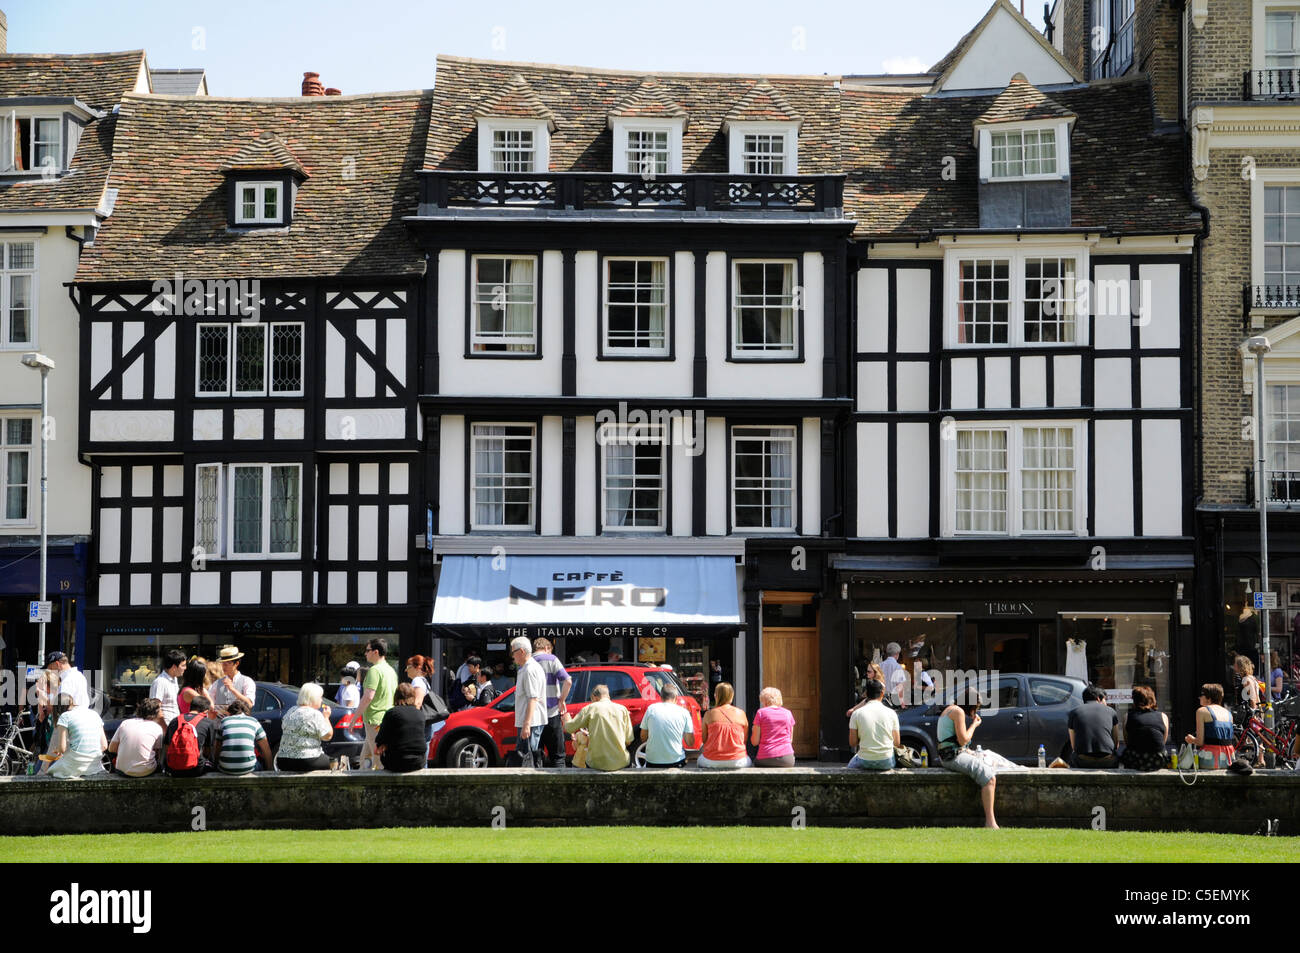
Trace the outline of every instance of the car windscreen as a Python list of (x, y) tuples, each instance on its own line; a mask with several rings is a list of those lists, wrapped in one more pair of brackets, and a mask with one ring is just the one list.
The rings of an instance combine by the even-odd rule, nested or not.
[(648, 670), (643, 673), (647, 680), (662, 697), (664, 685), (671, 683), (676, 689), (679, 697), (685, 697), (686, 693), (680, 683), (670, 671), (664, 670)]

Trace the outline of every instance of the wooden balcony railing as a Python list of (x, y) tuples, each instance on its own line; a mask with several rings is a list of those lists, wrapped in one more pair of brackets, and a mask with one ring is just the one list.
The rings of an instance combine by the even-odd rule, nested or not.
[(806, 212), (834, 212), (842, 208), (843, 175), (797, 175), (793, 176), (706, 174), (661, 175), (646, 178), (614, 173), (541, 173), (537, 174), (431, 171), (422, 175), (423, 204), (437, 208), (525, 208), (579, 210), (623, 210), (630, 209), (725, 212), (762, 210)]

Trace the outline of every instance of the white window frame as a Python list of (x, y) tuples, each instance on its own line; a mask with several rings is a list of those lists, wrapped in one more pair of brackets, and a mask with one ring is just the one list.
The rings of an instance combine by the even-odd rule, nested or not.
[[(222, 558), (234, 560), (260, 560), (277, 561), (302, 559), (303, 530), (303, 507), (305, 487), (302, 463), (291, 462), (248, 462), (226, 463), (207, 462), (195, 465), (194, 534), (195, 545), (200, 545), (199, 510), (197, 496), (200, 470), (214, 468), (217, 472), (217, 497), (216, 530), (217, 551), (203, 554), (208, 558)], [(234, 548), (234, 502), (235, 482), (233, 470), (237, 468), (258, 469), (262, 470), (262, 502), (260, 551), (251, 553), (235, 553)], [(270, 551), (271, 544), (270, 513), (272, 470), (281, 466), (298, 470), (297, 529), (297, 550), (287, 553), (274, 553)]]
[[(246, 397), (299, 397), (304, 395), (306, 370), (305, 349), (305, 322), (237, 322), (204, 322), (195, 325), (195, 370), (194, 393), (197, 398)], [(261, 389), (235, 390), (235, 383), (237, 378), (234, 348), (234, 342), (239, 329), (260, 328), (262, 336), (263, 376)], [(292, 390), (274, 389), (272, 381), (273, 342), (275, 329), (283, 326), (296, 327), (299, 332), (299, 353), (300, 373), (298, 386)], [(201, 391), (200, 347), (202, 329), (211, 327), (226, 329), (226, 387), (221, 391)]]
[(1300, 187), (1300, 167), (1289, 168), (1256, 168), (1250, 181), (1251, 197), (1251, 285), (1265, 285), (1265, 229), (1264, 224), (1265, 210), (1265, 188), (1280, 186)]
[[(538, 482), (538, 427), (535, 421), (475, 421), (470, 424), (469, 431), (470, 477), (468, 491), (468, 520), (472, 531), (535, 532), (539, 501)], [(479, 438), (479, 427), (514, 427), (527, 428), (530, 432), (530, 450), (529, 519), (527, 523), (511, 524), (483, 524), (476, 522), (478, 481), (479, 477), (476, 446)], [(500, 439), (500, 435), (484, 434), (484, 439)]]
[[(0, 416), (0, 525), (11, 527), (34, 527), (36, 523), (36, 508), (32, 503), (39, 492), (39, 460), (41, 433), (41, 423), (38, 415), (1, 411)], [(11, 453), (25, 453), (27, 457), (27, 490), (26, 513), (22, 518), (11, 519), (7, 517), (9, 457)], [(31, 441), (27, 444), (8, 444), (8, 422), (12, 420), (29, 420), (32, 425)]]
[[(470, 307), (469, 326), (470, 341), (468, 350), (472, 356), (492, 358), (536, 356), (539, 352), (540, 338), (539, 334), (540, 302), (539, 298), (541, 257), (536, 255), (488, 254), (475, 254), (470, 257), (469, 288)], [(522, 335), (505, 336), (505, 322), (503, 317), (501, 335), (485, 335), (480, 331), (479, 318), (479, 305), (485, 303), (479, 299), (478, 263), (483, 260), (528, 261), (532, 262), (532, 312), (531, 333), (526, 337)], [(480, 345), (530, 346), (530, 350), (475, 350)], [(507, 298), (506, 307), (510, 304)]]
[[(796, 361), (801, 359), (802, 313), (801, 305), (799, 260), (793, 258), (740, 258), (731, 260), (731, 293), (729, 302), (731, 327), (730, 340), (728, 346), (731, 359), (735, 361), (760, 361), (769, 360)], [(788, 347), (752, 346), (741, 347), (741, 331), (740, 308), (738, 301), (740, 293), (739, 266), (751, 264), (788, 266), (791, 270), (792, 303), (791, 343)]]
[(746, 173), (745, 168), (745, 151), (744, 144), (746, 135), (784, 135), (784, 157), (785, 171), (776, 174), (783, 176), (791, 176), (799, 174), (798, 165), (798, 136), (800, 127), (800, 123), (752, 121), (754, 122), (732, 122), (728, 126), (729, 170), (732, 175), (763, 174), (761, 173)]
[[(981, 182), (1055, 181), (1068, 179), (1070, 174), (1069, 144), (1070, 140), (1070, 123), (1066, 120), (1051, 119), (1025, 122), (985, 124), (978, 127), (979, 177)], [(1042, 130), (1055, 130), (1056, 171), (1049, 173), (1040, 173), (1029, 175), (993, 177), (992, 133), (1010, 133)]]
[(549, 172), (549, 127), (546, 120), (532, 120), (497, 118), (488, 117), (478, 119), (478, 171), (490, 173), (494, 172), (493, 154), (493, 141), (495, 131), (520, 130), (528, 130), (533, 132), (533, 168), (526, 172), (513, 173), (521, 175), (531, 175)]
[[(945, 346), (956, 349), (1035, 347), (1071, 347), (1085, 345), (1089, 339), (1089, 311), (1095, 305), (1094, 296), (1080, 296), (1080, 282), (1089, 276), (1089, 254), (1087, 246), (1039, 244), (1030, 241), (1012, 242), (1002, 244), (950, 245), (945, 249), (944, 314)], [(1001, 259), (1009, 262), (1010, 296), (1008, 342), (959, 342), (958, 335), (960, 321), (959, 306), (962, 261), (975, 259)], [(1075, 259), (1074, 339), (1055, 342), (1027, 341), (1025, 335), (1025, 290), (1026, 260), (1044, 258)]]
[[(768, 425), (750, 424), (730, 426), (728, 457), (730, 484), (728, 488), (730, 525), (732, 534), (745, 535), (797, 534), (801, 515), (801, 503), (799, 493), (801, 427), (794, 425)], [(737, 473), (736, 460), (738, 439), (755, 439), (778, 440), (788, 443), (790, 450), (790, 507), (791, 525), (787, 527), (759, 526), (739, 526), (737, 519)], [(765, 436), (753, 434), (746, 436), (748, 431), (770, 431)], [(777, 435), (772, 431), (787, 431), (788, 434)]]
[[(285, 197), (284, 183), (280, 181), (261, 181), (235, 180), (235, 224), (242, 225), (285, 224)], [(256, 214), (250, 218), (244, 214), (244, 191), (251, 188), (255, 190), (256, 200)], [(268, 192), (274, 192), (276, 196), (277, 215), (273, 217), (265, 216), (265, 201)]]
[(642, 170), (629, 168), (626, 160), (629, 146), (629, 133), (642, 131), (667, 132), (667, 167), (665, 171), (657, 174), (678, 175), (682, 173), (682, 131), (683, 121), (679, 119), (653, 119), (628, 117), (610, 119), (613, 149), (611, 171), (620, 174), (644, 175)]
[(1267, 17), (1269, 13), (1300, 11), (1300, 3), (1295, 0), (1252, 0), (1251, 49), (1251, 69), (1256, 70), (1270, 69), (1267, 65)]
[[(65, 171), (64, 115), (12, 109), (0, 116), (0, 174), (29, 175), (41, 174), (42, 170), (36, 161), (36, 125), (42, 121), (54, 121), (56, 130), (54, 171), (59, 172)], [(24, 158), (27, 168), (19, 170), (12, 167), (13, 151), (16, 144), (17, 123), (20, 119), (29, 121), (31, 133), (28, 144), (27, 154)]]
[[(1075, 538), (1087, 535), (1088, 455), (1086, 422), (1078, 420), (1026, 419), (1022, 420), (959, 420), (955, 422), (953, 438), (941, 441), (943, 465), (942, 478), (941, 536), (945, 538), (990, 537), (998, 538), (1021, 537)], [(1068, 531), (1025, 530), (1023, 507), (1023, 430), (1049, 428), (1072, 430), (1074, 446), (1073, 529)], [(956, 500), (957, 430), (999, 430), (1007, 432), (1007, 495), (1006, 532), (958, 531)]]
[[(0, 351), (16, 350), (29, 351), (38, 349), (39, 343), (38, 302), (39, 278), (40, 236), (33, 234), (29, 237), (13, 235), (0, 240)], [(26, 342), (11, 342), (11, 335), (11, 280), (12, 276), (30, 276), (30, 312), (29, 321), (31, 340)], [(9, 253), (8, 245), (31, 244), (33, 249), (32, 267), (28, 269), (8, 269)]]
[[(1275, 471), (1269, 446), (1278, 443), (1289, 443), (1292, 441), (1274, 441), (1270, 439), (1275, 416), (1268, 402), (1269, 389), (1276, 386), (1291, 387), (1300, 390), (1300, 368), (1295, 365), (1270, 368), (1266, 356), (1263, 402), (1263, 432), (1262, 436), (1266, 473), (1279, 472), (1300, 472), (1300, 471)], [(1266, 475), (1265, 493), (1270, 495), (1268, 501), (1270, 505), (1284, 506), (1292, 505), (1298, 501), (1272, 498), (1268, 483), (1269, 479)], [(1253, 460), (1258, 461), (1260, 455), (1258, 443), (1254, 443), (1255, 449)]]
[[(672, 330), (671, 287), (671, 263), (669, 258), (661, 256), (609, 256), (604, 259), (601, 294), (602, 322), (602, 355), (607, 356), (642, 358), (662, 358), (670, 355)], [(663, 345), (657, 348), (616, 345), (610, 343), (610, 263), (620, 261), (653, 262), (662, 264), (664, 278), (663, 289)], [(644, 287), (638, 283), (637, 287)]]
[[(668, 500), (668, 462), (667, 449), (669, 441), (665, 425), (652, 423), (636, 424), (605, 423), (597, 429), (597, 441), (599, 449), (601, 480), (601, 525), (603, 534), (664, 534), (666, 530), (666, 515)], [(624, 446), (632, 443), (644, 445), (657, 445), (659, 449), (659, 464), (658, 485), (659, 501), (658, 520), (654, 526), (611, 526), (607, 521), (609, 510), (609, 480), (608, 451), (611, 446)]]

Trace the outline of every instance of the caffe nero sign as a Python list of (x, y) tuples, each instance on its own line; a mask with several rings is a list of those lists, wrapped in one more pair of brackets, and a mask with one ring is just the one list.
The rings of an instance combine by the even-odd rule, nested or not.
[(516, 637), (639, 638), (679, 636), (705, 637), (735, 634), (739, 621), (734, 562), (730, 558), (678, 556), (581, 557), (522, 556), (451, 556), (444, 558), (431, 622), (437, 635), (465, 638), (491, 637), (508, 639)]

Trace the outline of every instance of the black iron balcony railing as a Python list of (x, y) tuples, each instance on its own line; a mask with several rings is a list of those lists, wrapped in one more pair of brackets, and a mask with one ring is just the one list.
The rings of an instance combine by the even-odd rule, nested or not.
[(1300, 285), (1246, 285), (1246, 307), (1251, 310), (1300, 310)]
[(613, 173), (541, 173), (535, 174), (431, 171), (422, 176), (423, 204), (437, 208), (503, 208), (514, 207), (574, 210), (648, 210), (737, 211), (770, 210), (805, 212), (826, 212), (842, 209), (843, 175), (765, 175), (689, 174), (642, 177)]
[(1300, 69), (1290, 68), (1276, 69), (1251, 70), (1244, 72), (1243, 91), (1245, 100), (1295, 100), (1300, 97)]
[[(1269, 504), (1300, 504), (1300, 470), (1274, 470), (1270, 469), (1265, 471), (1265, 490)], [(1256, 505), (1256, 471), (1250, 469), (1246, 470), (1248, 484), (1247, 501), (1250, 506)]]

